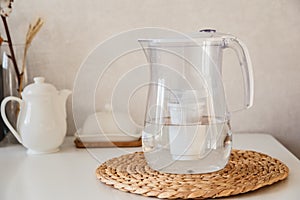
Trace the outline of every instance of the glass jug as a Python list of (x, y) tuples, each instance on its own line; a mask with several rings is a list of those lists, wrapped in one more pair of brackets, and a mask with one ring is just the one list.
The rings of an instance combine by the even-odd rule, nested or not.
[(244, 80), (244, 89), (245, 93), (244, 102), (245, 109), (251, 107), (253, 100), (253, 81), (252, 68), (247, 49), (240, 40), (231, 35), (218, 33), (213, 30), (203, 30), (197, 33), (188, 35), (180, 35), (175, 38), (141, 39), (139, 41), (144, 51), (150, 66), (151, 81), (149, 87), (147, 105), (144, 128), (142, 134), (143, 151), (146, 159), (150, 167), (156, 170), (169, 173), (183, 174), (206, 173), (223, 169), (228, 162), (232, 146), (230, 124), (230, 114), (227, 107), (222, 78), (222, 58), (223, 50), (227, 48), (233, 49), (236, 53), (240, 63)]

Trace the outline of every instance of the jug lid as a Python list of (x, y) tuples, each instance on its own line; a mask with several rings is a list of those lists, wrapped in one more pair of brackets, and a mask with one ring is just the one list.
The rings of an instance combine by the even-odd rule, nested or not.
[(224, 36), (228, 37), (229, 36), (233, 37), (234, 36), (228, 34), (220, 33), (213, 29), (203, 29), (198, 32), (190, 33), (189, 34), (179, 33), (178, 33), (175, 38), (174, 36), (170, 37), (154, 38), (148, 39), (139, 39), (138, 41), (142, 43), (144, 42), (150, 45), (151, 46), (176, 46), (201, 45), (205, 44), (206, 45), (222, 45), (223, 43)]
[(33, 77), (34, 83), (30, 84), (24, 88), (23, 93), (22, 91), (22, 96), (31, 95), (35, 94), (36, 95), (41, 95), (57, 93), (58, 92), (56, 88), (51, 84), (47, 83), (45, 83), (45, 78), (43, 77)]

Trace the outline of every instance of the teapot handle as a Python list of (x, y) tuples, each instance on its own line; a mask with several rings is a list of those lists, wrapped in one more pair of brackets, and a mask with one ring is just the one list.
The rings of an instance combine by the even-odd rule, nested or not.
[(237, 38), (232, 36), (228, 36), (224, 38), (225, 48), (230, 48), (234, 50), (237, 55), (242, 71), (244, 82), (244, 90), (245, 94), (244, 99), (244, 105), (246, 109), (250, 108), (253, 104), (254, 94), (254, 88), (253, 71), (251, 62), (247, 47)]
[(22, 143), (21, 135), (15, 130), (9, 121), (6, 115), (5, 109), (6, 105), (9, 101), (17, 101), (21, 106), (24, 101), (17, 97), (11, 96), (4, 98), (1, 104), (1, 115), (4, 122), (8, 128), (13, 134), (16, 138), (17, 138), (18, 142)]

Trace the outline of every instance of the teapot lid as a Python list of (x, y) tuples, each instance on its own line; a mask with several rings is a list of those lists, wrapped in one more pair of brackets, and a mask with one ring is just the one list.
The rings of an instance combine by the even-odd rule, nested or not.
[(58, 92), (56, 88), (51, 84), (47, 83), (45, 83), (45, 78), (43, 77), (33, 77), (34, 83), (30, 84), (24, 88), (23, 93), (22, 91), (22, 96), (37, 94), (35, 95), (41, 95), (57, 93)]

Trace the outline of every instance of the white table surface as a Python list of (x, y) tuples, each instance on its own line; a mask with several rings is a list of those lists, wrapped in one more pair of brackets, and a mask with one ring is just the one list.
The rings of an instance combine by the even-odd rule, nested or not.
[[(95, 174), (95, 170), (100, 164), (108, 159), (130, 152), (140, 151), (140, 148), (128, 148), (124, 149), (116, 148), (76, 149), (73, 143), (73, 137), (67, 137), (59, 152), (51, 154), (41, 155), (27, 155), (25, 148), (20, 145), (16, 145), (0, 148), (0, 199), (3, 200), (54, 200), (64, 199), (67, 200), (86, 200), (93, 199), (97, 200), (101, 199), (110, 200), (129, 200), (156, 199), (119, 191), (111, 187), (105, 185), (96, 179)], [(289, 177), (285, 180), (268, 187), (255, 191), (225, 199), (270, 199), (274, 200), (279, 199), (300, 199), (300, 161), (292, 154), (287, 149), (271, 136), (266, 134), (246, 134), (234, 134), (233, 140), (234, 148), (253, 150), (267, 154), (280, 160), (288, 166), (290, 170)]]

